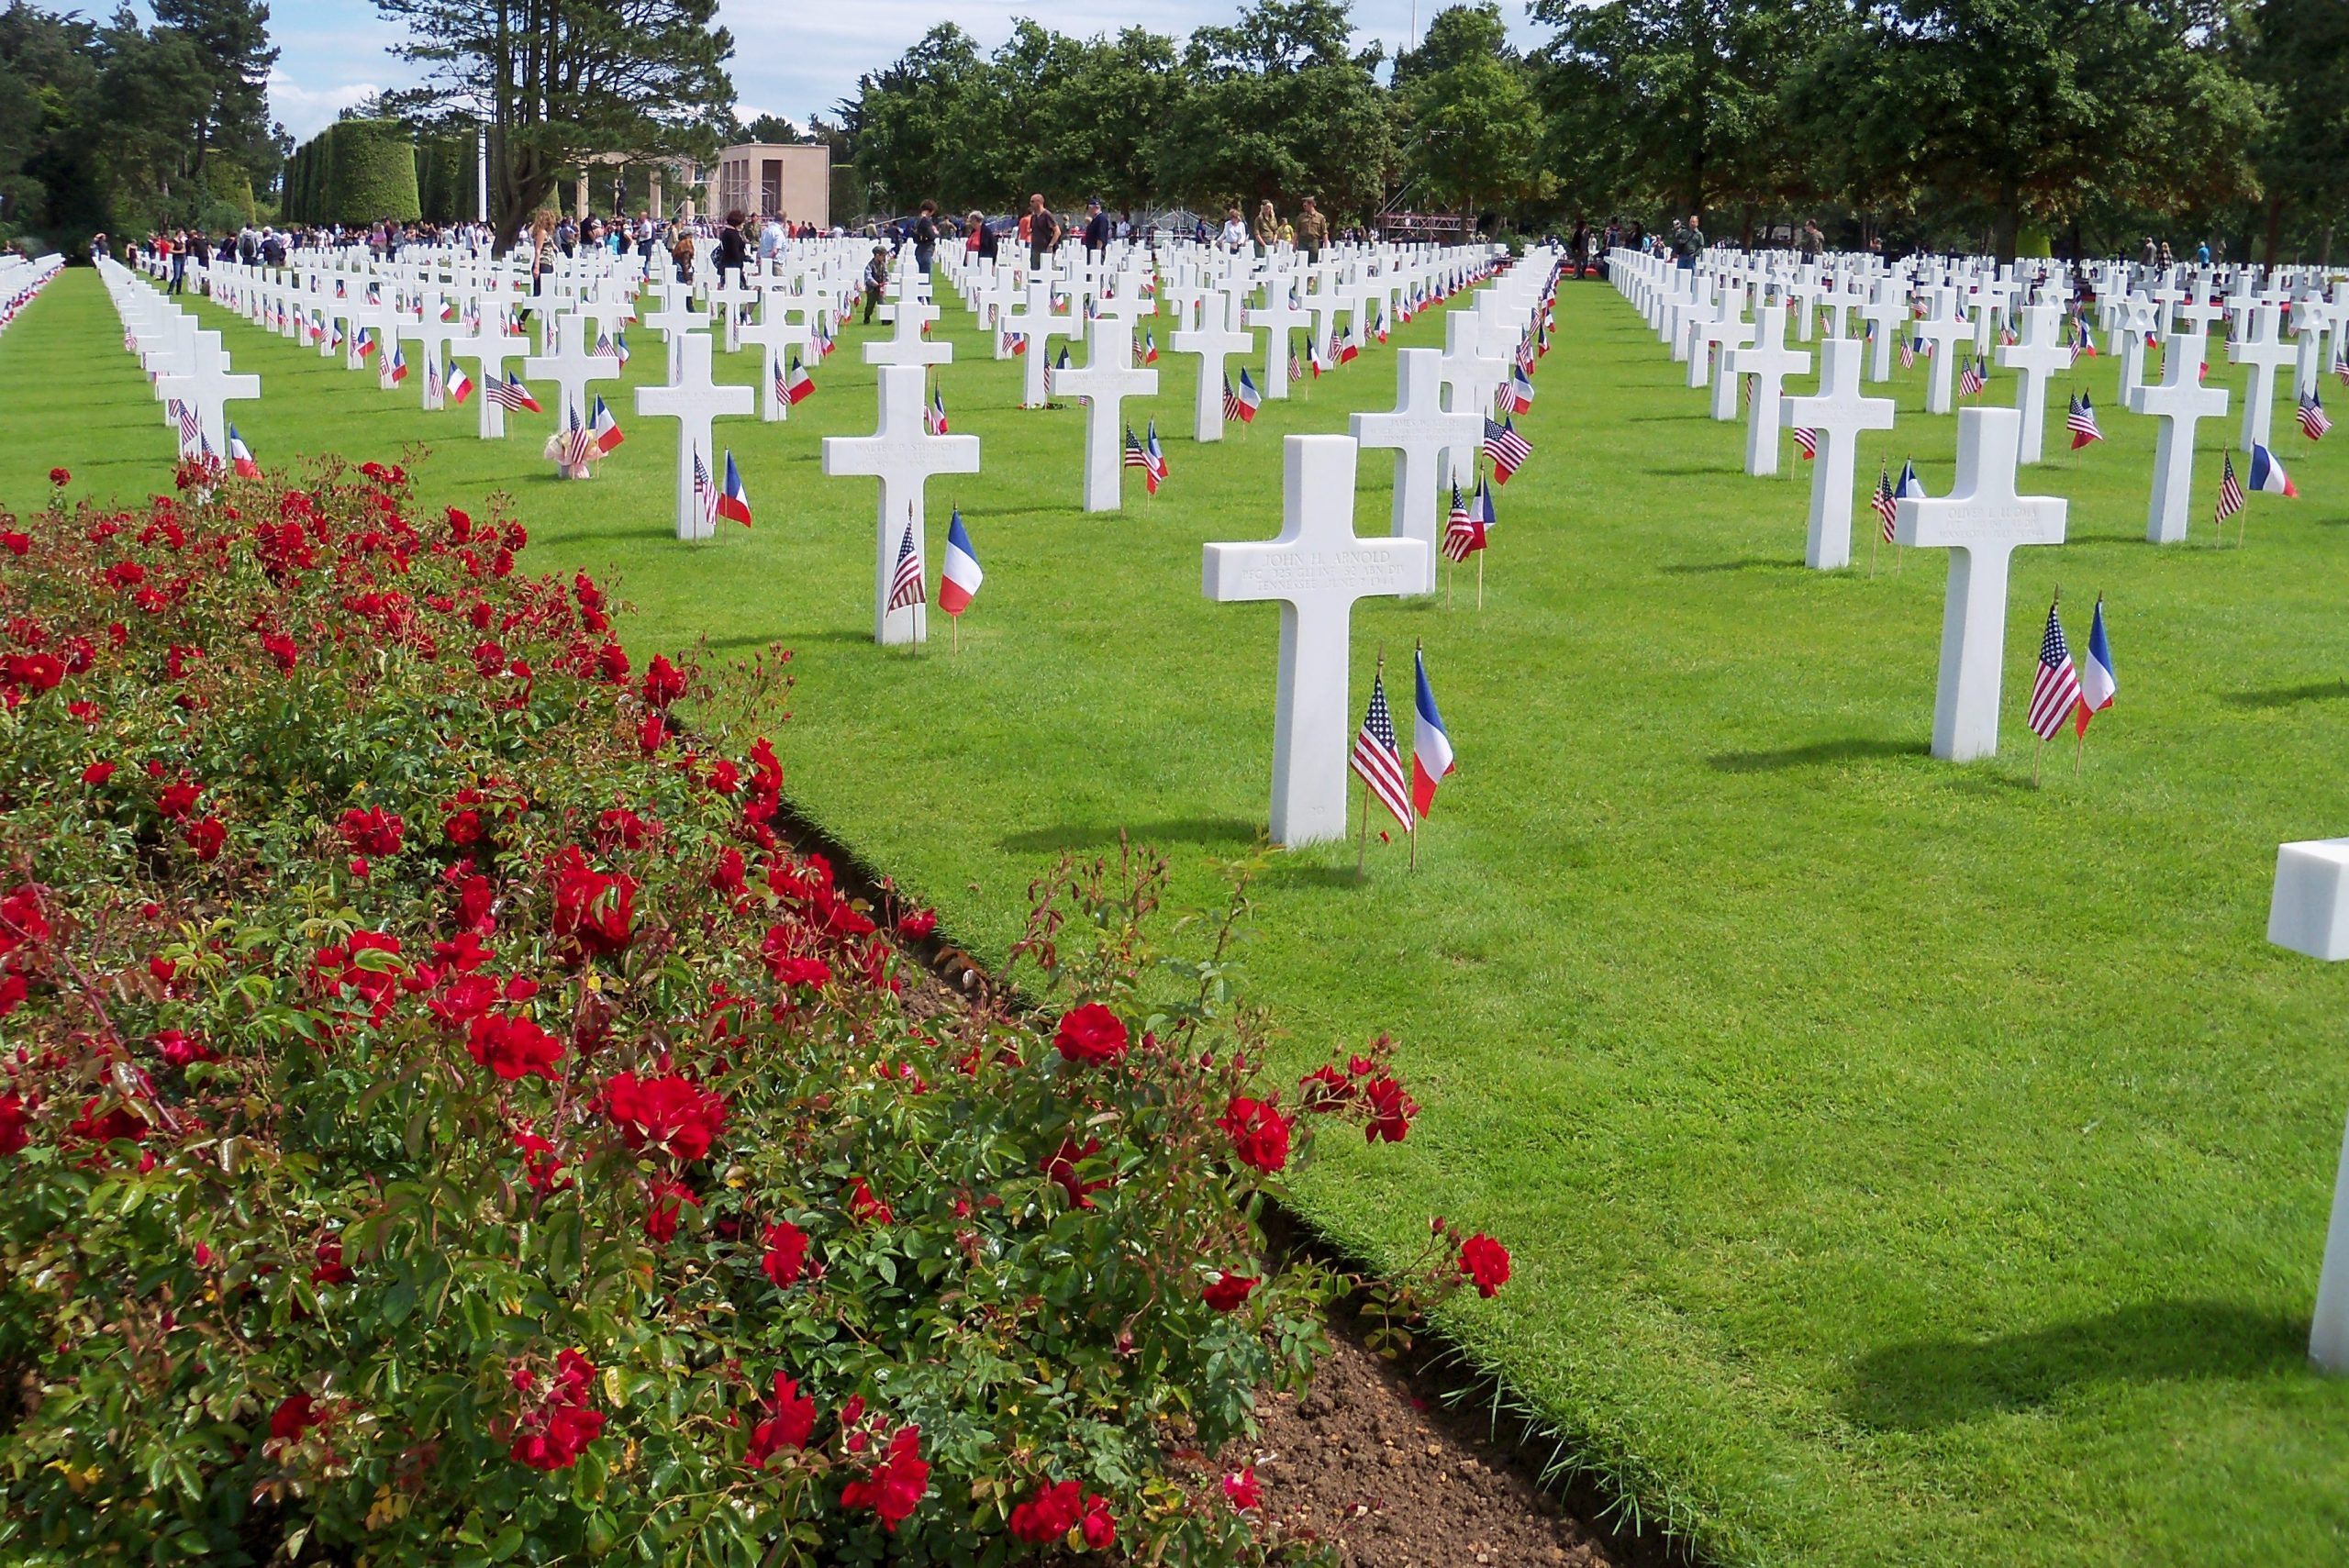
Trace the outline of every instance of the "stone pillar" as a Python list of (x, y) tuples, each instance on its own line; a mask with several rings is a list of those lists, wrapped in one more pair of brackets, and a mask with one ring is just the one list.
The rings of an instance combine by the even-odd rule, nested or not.
[(662, 217), (662, 165), (656, 163), (651, 167), (649, 177), (649, 198), (648, 208), (651, 218), (658, 222)]
[(589, 189), (588, 176), (584, 169), (576, 178), (574, 189), (574, 219), (584, 221), (588, 215)]

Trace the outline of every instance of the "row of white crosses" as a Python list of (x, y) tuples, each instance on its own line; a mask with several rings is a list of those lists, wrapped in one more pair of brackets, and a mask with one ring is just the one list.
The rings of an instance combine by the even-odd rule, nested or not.
[(183, 456), (205, 450), (224, 460), (228, 451), (227, 404), (261, 396), (259, 375), (235, 373), (218, 331), (201, 328), (195, 317), (182, 306), (136, 281), (132, 273), (119, 263), (102, 258), (100, 272), (142, 365), (149, 373), (167, 424), (174, 423), (168, 408), (173, 400), (195, 411), (200, 438), (198, 443), (180, 442)]

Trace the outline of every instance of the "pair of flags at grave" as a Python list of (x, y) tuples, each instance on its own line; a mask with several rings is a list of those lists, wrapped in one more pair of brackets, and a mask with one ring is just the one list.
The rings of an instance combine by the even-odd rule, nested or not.
[(1416, 832), (1416, 820), (1429, 816), (1442, 780), (1456, 769), (1454, 754), (1430, 686), (1423, 651), (1415, 651), (1416, 679), (1414, 743), (1410, 777), (1407, 785), (1397, 735), (1383, 683), (1383, 670), (1375, 675), (1370, 704), (1351, 751), (1350, 768), (1406, 830)]
[(1497, 425), (1487, 417), (1483, 423), (1482, 451), (1494, 464), (1495, 484), (1506, 484), (1519, 467), (1531, 456), (1531, 449), (1525, 438), (1514, 429), (1513, 419), (1506, 419)]
[(735, 521), (749, 528), (752, 524), (752, 516), (747, 493), (729, 449), (725, 453), (723, 485), (716, 483), (696, 445), (693, 454), (693, 484), (695, 495), (705, 522), (712, 526), (720, 518)]
[(2118, 691), (2099, 595), (2096, 606), (2084, 667), (2075, 665), (2054, 603), (2051, 603), (2027, 715), (2028, 725), (2042, 741), (2054, 739), (2069, 720), (2083, 737), (2095, 713), (2110, 706)]
[(513, 372), (508, 371), (503, 383), (491, 382), (484, 391), (484, 396), (508, 412), (542, 412), (541, 406)]
[(1871, 498), (1871, 506), (1880, 517), (1882, 540), (1894, 543), (1898, 499), (1912, 497), (1921, 498), (1927, 495), (1911, 461), (1905, 460), (1903, 471), (1897, 484), (1889, 474), (1888, 465), (1880, 465), (1879, 484)]
[(1147, 493), (1154, 495), (1167, 476), (1166, 462), (1155, 430), (1154, 417), (1149, 421), (1146, 440), (1138, 440), (1130, 425), (1124, 429), (1123, 466), (1142, 470)]
[(1240, 371), (1240, 385), (1236, 395), (1228, 378), (1224, 383), (1223, 396), (1223, 415), (1226, 419), (1236, 419), (1244, 424), (1252, 423), (1262, 403), (1262, 395), (1244, 367)]
[(2103, 439), (2089, 396), (2085, 391), (2068, 399), (2066, 426), (2072, 436), (2071, 448), (2076, 450), (2087, 445)]
[[(985, 576), (957, 506), (952, 515), (938, 599), (939, 609), (952, 617), (959, 617), (976, 596)], [(895, 566), (886, 608), (891, 612), (926, 603), (925, 570), (917, 528), (908, 507), (908, 517)]]
[(1446, 560), (1457, 564), (1472, 554), (1487, 548), (1490, 529), (1497, 520), (1490, 489), (1480, 480), (1473, 507), (1464, 501), (1456, 483), (1453, 487), (1452, 503), (1440, 551)]
[(785, 406), (796, 406), (813, 393), (815, 384), (795, 351), (789, 358), (787, 370), (779, 369), (775, 380), (775, 394)]
[(2331, 421), (2322, 407), (2320, 396), (2313, 390), (2300, 399), (2299, 409), (2299, 421), (2304, 434), (2311, 442), (2321, 439), (2331, 428)]
[(2248, 471), (2248, 485), (2239, 479), (2229, 450), (2225, 457), (2220, 493), (2213, 521), (2221, 525), (2245, 509), (2248, 493), (2269, 493), (2297, 499), (2298, 492), (2286, 469), (2265, 444), (2253, 445)]

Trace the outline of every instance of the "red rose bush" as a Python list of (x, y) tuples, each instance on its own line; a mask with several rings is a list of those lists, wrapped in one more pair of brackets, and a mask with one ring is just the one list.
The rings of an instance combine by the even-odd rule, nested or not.
[[(993, 1563), (1065, 1553), (1214, 1565), (1286, 1555), (1245, 1488), (1196, 1459), (1252, 1430), (1259, 1391), (1302, 1382), (1333, 1279), (1311, 1266), (1268, 1270), (1255, 1213), (1336, 1126), (1397, 1141), (1417, 1112), (1379, 1044), (1290, 1086), (1262, 1079), (1263, 1022), (1227, 999), (1233, 906), (1180, 996), (1147, 930), (1164, 870), (1147, 857), (1057, 870), (1002, 968), (954, 1005), (891, 941), (933, 936), (930, 912), (866, 902), (783, 836), (785, 772), (771, 744), (713, 716), (781, 709), (782, 658), (761, 661), (718, 701), (694, 660), (653, 655), (635, 675), (603, 589), (518, 571), (523, 529), (507, 518), (418, 509), (400, 468), (369, 463), (295, 485), (191, 468), (179, 493), (128, 512), (58, 498), (0, 554), (0, 1561), (431, 1563), (573, 1561)], [(1438, 1225), (1450, 1252), (1381, 1299), (1401, 1315), (1508, 1280), (1506, 1251)]]

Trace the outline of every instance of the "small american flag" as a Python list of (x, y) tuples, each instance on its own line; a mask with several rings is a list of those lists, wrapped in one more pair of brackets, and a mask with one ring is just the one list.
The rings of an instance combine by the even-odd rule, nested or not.
[(2073, 436), (2072, 448), (2076, 450), (2103, 439), (2088, 394), (2081, 393), (2071, 399), (2066, 420), (2067, 428)]
[(1453, 484), (1452, 494), (1452, 505), (1441, 549), (1445, 559), (1456, 564), (1485, 546), (1486, 540), (1470, 509), (1462, 497), (1458, 485)]
[(489, 382), (484, 384), (484, 396), (507, 411), (540, 411), (540, 406), (525, 385), (509, 371), (504, 382)]
[(2332, 368), (2344, 386), (2349, 386), (2349, 354), (2337, 350)]
[(2231, 450), (2225, 456), (2221, 486), (2213, 521), (2220, 525), (2244, 509), (2246, 502), (2245, 494), (2232, 462)]
[(1882, 537), (1885, 542), (1894, 542), (1897, 514), (1897, 499), (1888, 472), (1888, 464), (1880, 465), (1879, 484), (1871, 498), (1871, 505), (1880, 518)]
[(1497, 424), (1488, 417), (1484, 420), (1483, 452), (1493, 462), (1495, 483), (1504, 484), (1531, 454), (1531, 449), (1523, 437), (1514, 429), (1513, 420)]
[(886, 606), (888, 611), (926, 604), (924, 566), (916, 539), (914, 524), (909, 515), (897, 559)]
[(1157, 475), (1146, 450), (1129, 424), (1125, 428), (1122, 459), (1124, 467), (1142, 470), (1148, 492), (1154, 495), (1157, 488)]
[(199, 417), (193, 405), (184, 400), (174, 398), (169, 400), (168, 406), (177, 424), (180, 445), (184, 456), (189, 450), (199, 448), (203, 440)]
[(2311, 441), (2319, 440), (2331, 428), (2331, 421), (2321, 406), (2321, 397), (2312, 390), (2308, 395), (2301, 399), (2299, 406), (2299, 421), (2305, 436)]
[(1223, 385), (1222, 416), (1225, 420), (1241, 420), (1244, 418), (1240, 401), (1227, 378)]
[(1816, 430), (1809, 428), (1796, 427), (1793, 432), (1793, 438), (1804, 461), (1815, 461), (1818, 441)]
[(693, 451), (693, 489), (696, 505), (705, 525), (713, 528), (718, 517), (718, 491), (696, 445)]
[(1960, 378), (1959, 395), (1965, 398), (1978, 397), (1987, 388), (1987, 374), (1982, 368), (1980, 356), (1970, 356)]
[(1406, 782), (1389, 706), (1384, 690), (1382, 672), (1375, 677), (1370, 704), (1351, 751), (1350, 768), (1408, 831), (1414, 826), (1409, 791)]
[(1904, 369), (1912, 368), (1916, 359), (1916, 350), (1914, 339), (1905, 332), (1901, 338), (1899, 345), (1899, 364)]
[(2051, 604), (2027, 716), (2030, 728), (2043, 740), (2054, 739), (2071, 719), (2081, 697), (2077, 675), (2054, 605)]
[(582, 468), (595, 453), (596, 446), (593, 430), (584, 422), (577, 407), (573, 406), (567, 409), (568, 426), (562, 449), (563, 467)]

